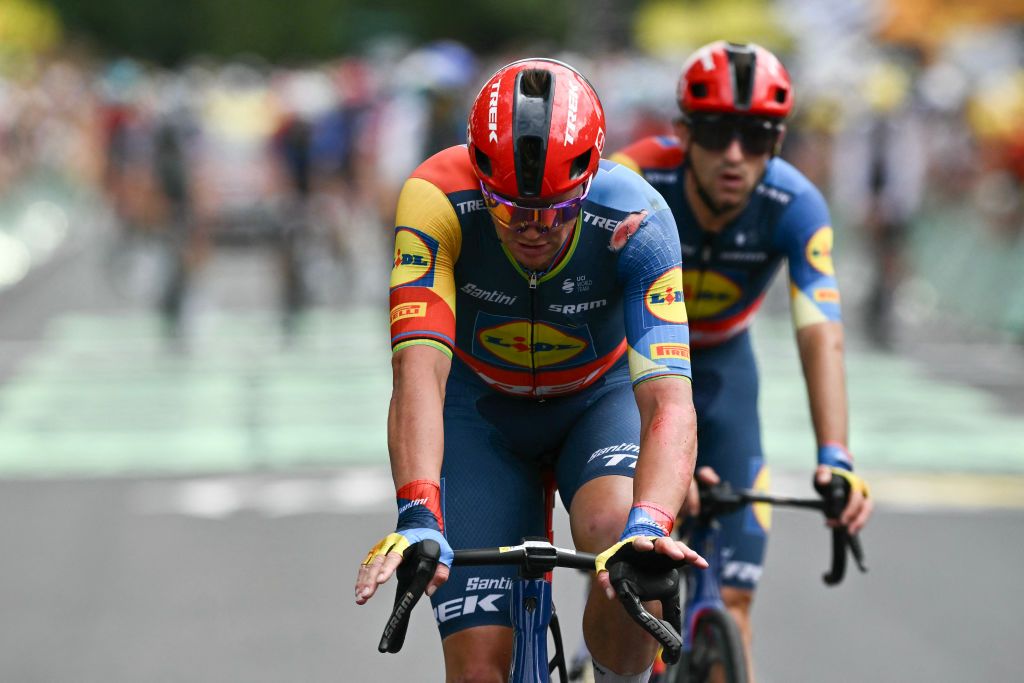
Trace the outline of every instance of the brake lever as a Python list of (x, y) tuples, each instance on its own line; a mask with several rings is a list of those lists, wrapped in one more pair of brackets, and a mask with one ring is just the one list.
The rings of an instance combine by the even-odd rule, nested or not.
[[(858, 536), (850, 533), (844, 525), (832, 528), (832, 564), (830, 570), (823, 575), (823, 581), (830, 586), (838, 585), (843, 580), (846, 570), (846, 554), (848, 548), (860, 572), (866, 572), (863, 549)], [(850, 492), (850, 483), (840, 476), (833, 476), (828, 485), (819, 485), (815, 480), (814, 487), (824, 500), (824, 513), (828, 519), (838, 520), (849, 498)]]
[(378, 648), (380, 653), (398, 653), (404, 644), (412, 610), (424, 593), (426, 588), (434, 574), (441, 554), (440, 544), (433, 540), (428, 539), (413, 544), (405, 550), (402, 562), (396, 571), (397, 585), (395, 600), (392, 612), (385, 626)]
[(663, 648), (662, 659), (669, 664), (677, 662), (681, 655), (682, 639), (677, 630), (669, 622), (657, 618), (644, 608), (640, 598), (634, 589), (627, 583), (618, 583), (615, 587), (620, 600), (630, 617), (645, 630), (652, 635)]
[[(680, 635), (681, 625), (681, 612), (679, 604), (679, 594), (680, 580), (678, 567), (682, 562), (654, 552), (640, 552), (627, 545), (621, 548), (608, 562), (609, 579), (617, 593), (620, 601), (632, 619), (654, 637), (663, 647), (663, 659), (668, 663), (675, 663), (681, 655), (682, 640)], [(659, 619), (644, 608), (642, 601), (657, 600), (662, 604), (664, 619)]]

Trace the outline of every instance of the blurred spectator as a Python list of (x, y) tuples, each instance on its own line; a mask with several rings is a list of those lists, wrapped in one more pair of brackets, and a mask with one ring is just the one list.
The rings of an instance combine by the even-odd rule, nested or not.
[(880, 348), (889, 348), (894, 341), (893, 305), (906, 271), (905, 249), (911, 224), (921, 204), (927, 168), (927, 150), (920, 108), (917, 104), (912, 84), (917, 62), (913, 57), (891, 55), (882, 59), (869, 71), (862, 90), (864, 106), (850, 112), (850, 121), (838, 135), (834, 150), (833, 197), (851, 225), (859, 226), (871, 257), (872, 275), (864, 306), (864, 323), (868, 338)]

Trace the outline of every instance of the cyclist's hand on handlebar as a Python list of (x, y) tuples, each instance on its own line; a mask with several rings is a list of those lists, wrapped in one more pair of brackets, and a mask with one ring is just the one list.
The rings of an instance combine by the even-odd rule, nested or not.
[(821, 486), (827, 486), (834, 476), (843, 477), (849, 484), (849, 498), (839, 518), (826, 520), (829, 527), (844, 526), (853, 534), (858, 533), (866, 524), (873, 510), (874, 504), (868, 485), (862, 478), (847, 469), (823, 464), (818, 466), (815, 472), (815, 482)]
[(704, 466), (697, 469), (694, 476), (691, 481), (687, 496), (684, 502), (683, 511), (687, 517), (696, 517), (700, 512), (700, 495), (699, 486), (704, 485), (711, 486), (719, 484), (721, 480), (717, 474), (711, 467)]
[(441, 552), (436, 571), (425, 591), (429, 597), (447, 579), (454, 554), (443, 533), (444, 526), (441, 511), (439, 482), (421, 478), (407, 483), (396, 492), (399, 515), (395, 532), (385, 537), (372, 548), (360, 566), (355, 587), (356, 604), (365, 604), (375, 593), (379, 585), (389, 580), (402, 562), (405, 550), (415, 543), (425, 540), (435, 540), (440, 546)]
[(425, 591), (428, 597), (434, 593), (438, 587), (447, 580), (454, 554), (449, 544), (442, 534), (436, 530), (420, 528), (394, 532), (385, 537), (372, 548), (360, 566), (355, 587), (356, 603), (362, 605), (372, 598), (378, 587), (392, 577), (402, 562), (405, 550), (414, 543), (428, 539), (437, 541), (441, 547), (441, 556), (434, 575)]
[(656, 504), (643, 502), (633, 505), (625, 528), (619, 541), (598, 555), (596, 562), (597, 578), (599, 583), (609, 599), (615, 599), (616, 593), (612, 586), (606, 566), (609, 560), (626, 544), (632, 544), (633, 549), (639, 552), (656, 552), (672, 559), (689, 563), (704, 569), (709, 565), (706, 560), (684, 543), (671, 537), (670, 533), (674, 522), (673, 516)]

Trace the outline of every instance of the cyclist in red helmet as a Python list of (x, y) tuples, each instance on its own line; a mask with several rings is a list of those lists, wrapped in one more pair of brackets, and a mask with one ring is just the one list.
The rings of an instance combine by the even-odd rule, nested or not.
[[(669, 534), (692, 476), (696, 445), (689, 375), (689, 351), (678, 237), (671, 213), (658, 193), (637, 174), (600, 158), (605, 142), (605, 116), (594, 88), (572, 67), (550, 59), (528, 59), (504, 66), (483, 85), (469, 115), (468, 144), (446, 149), (424, 162), (405, 183), (398, 203), (390, 300), (394, 385), (388, 425), (389, 450), (399, 509), (397, 528), (369, 552), (356, 580), (356, 603), (364, 604), (398, 567), (404, 547), (428, 537), (442, 544), (442, 563), (428, 590), (443, 643), (447, 680), (505, 680), (512, 654), (509, 606), (510, 567), (450, 568), (451, 548), (496, 546), (547, 533), (542, 472), (552, 471), (570, 520), (575, 546), (607, 558), (626, 544), (707, 566), (701, 557)], [(597, 681), (647, 681), (656, 646), (611, 597), (607, 573), (601, 572), (587, 603), (583, 629), (596, 661)]]
[[(864, 526), (872, 510), (865, 483), (853, 473), (853, 461), (848, 448), (848, 424), (839, 297), (831, 253), (833, 236), (828, 209), (820, 192), (800, 172), (777, 155), (785, 133), (785, 120), (793, 108), (794, 94), (789, 74), (776, 56), (761, 46), (718, 41), (700, 48), (685, 63), (676, 93), (681, 113), (674, 136), (644, 138), (610, 157), (642, 174), (661, 193), (673, 211), (687, 268), (684, 281), (691, 330), (694, 394), (700, 442), (698, 468), (706, 466), (738, 488), (767, 486), (768, 477), (761, 446), (758, 407), (758, 376), (748, 329), (774, 275), (785, 261), (790, 281), (791, 308), (817, 445), (816, 479), (823, 484), (836, 475), (850, 480), (853, 493), (841, 519), (854, 532)], [(749, 663), (751, 633), (749, 615), (754, 591), (761, 574), (769, 522), (767, 512), (748, 510), (723, 519), (723, 597), (746, 640)]]

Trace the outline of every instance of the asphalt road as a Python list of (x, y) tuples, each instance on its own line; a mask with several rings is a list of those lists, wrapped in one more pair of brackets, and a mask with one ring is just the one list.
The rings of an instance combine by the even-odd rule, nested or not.
[[(243, 510), (219, 519), (146, 511), (139, 500), (154, 484), (133, 479), (0, 483), (0, 541), (6, 558), (0, 566), (0, 678), (6, 681), (42, 682), (233, 681), (441, 681), (439, 647), (428, 609), (420, 605), (401, 654), (379, 655), (375, 649), (394, 595), (392, 586), (363, 608), (354, 604), (351, 587), (355, 567), (364, 552), (393, 521), (389, 511), (276, 513)], [(864, 537), (870, 573), (852, 574), (840, 588), (825, 588), (819, 578), (827, 562), (827, 535), (810, 515), (783, 512), (776, 520), (765, 579), (755, 614), (757, 663), (762, 682), (1016, 680), (1024, 598), (1013, 584), (1024, 555), (1019, 539), (1024, 516), (1020, 511), (937, 511), (912, 513), (883, 507)], [(583, 580), (570, 571), (556, 578), (556, 601), (570, 648), (578, 642)]]
[[(0, 680), (17, 682), (260, 681), (441, 681), (437, 636), (426, 608), (417, 609), (403, 654), (380, 656), (375, 649), (394, 592), (390, 589), (362, 609), (353, 605), (352, 582), (357, 561), (393, 522), (393, 501), (384, 461), (383, 417), (389, 386), (384, 315), (368, 308), (318, 312), (291, 343), (284, 343), (272, 308), (274, 276), (265, 252), (240, 250), (219, 255), (204, 278), (204, 296), (188, 353), (170, 353), (152, 315), (115, 294), (103, 274), (103, 241), (77, 246), (0, 298), (0, 610)], [(828, 537), (811, 514), (778, 513), (755, 615), (759, 680), (772, 682), (1017, 680), (1017, 642), (1024, 629), (1024, 595), (1015, 586), (1022, 563), (1024, 428), (1012, 396), (1024, 395), (1024, 379), (1011, 350), (961, 346), (897, 356), (875, 354), (853, 340), (850, 347), (851, 397), (859, 456), (878, 493), (879, 511), (864, 537), (870, 571), (829, 590), (819, 580), (828, 558)], [(809, 457), (806, 415), (786, 322), (769, 318), (757, 328), (765, 381), (766, 443), (782, 488), (800, 488)], [(577, 644), (583, 578), (571, 573), (556, 580), (556, 597), (570, 648)], [(980, 360), (1005, 357), (995, 388), (979, 386)], [(959, 369), (936, 371), (930, 355), (959, 354)]]

